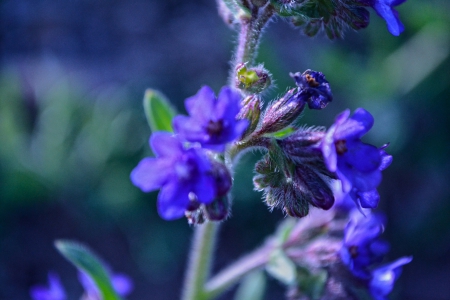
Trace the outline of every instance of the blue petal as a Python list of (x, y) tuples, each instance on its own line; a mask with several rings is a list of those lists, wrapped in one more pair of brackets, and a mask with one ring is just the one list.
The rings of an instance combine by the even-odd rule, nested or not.
[(237, 114), (238, 114), (241, 107), (240, 105), (241, 97), (238, 92), (233, 90), (230, 87), (226, 86), (221, 89), (219, 95), (217, 104), (215, 108), (216, 112), (216, 115), (219, 119), (230, 120), (233, 124)]
[(181, 143), (176, 136), (170, 133), (166, 132), (154, 132), (150, 138), (150, 145), (152, 149), (156, 156), (163, 156), (161, 157), (168, 156), (176, 156), (182, 154), (183, 148)]
[(197, 180), (194, 187), (194, 192), (199, 202), (207, 204), (212, 202), (214, 200), (217, 191), (214, 178), (205, 174), (205, 175), (200, 176)]
[(346, 144), (348, 151), (338, 158), (343, 160), (350, 165), (355, 169), (362, 172), (371, 172), (379, 169), (381, 162), (381, 158), (379, 150), (375, 146), (363, 143), (359, 141), (347, 141)]
[(360, 203), (362, 208), (372, 208), (372, 209), (377, 207), (379, 202), (380, 197), (379, 194), (376, 189), (373, 190), (368, 192), (364, 192), (358, 193)]
[(172, 172), (172, 160), (168, 159), (158, 158), (145, 158), (132, 170), (130, 177), (133, 184), (138, 187), (145, 192), (149, 192), (158, 189), (167, 182)]
[(196, 95), (190, 97), (185, 100), (185, 105), (186, 109), (191, 117), (197, 120), (201, 123), (206, 123), (210, 120), (212, 115), (215, 115), (214, 109), (216, 101), (214, 91), (208, 86), (204, 86), (198, 91)]
[(353, 116), (346, 121), (341, 123), (336, 131), (335, 140), (344, 140), (357, 139), (361, 138), (364, 134), (368, 132), (372, 126), (374, 121), (372, 115), (367, 111), (359, 107), (355, 112)]
[(181, 139), (192, 142), (199, 142), (201, 143), (207, 141), (209, 137), (204, 128), (202, 123), (195, 119), (185, 116), (176, 116), (173, 121), (175, 132), (179, 133)]
[(401, 22), (398, 15), (398, 12), (394, 9), (385, 3), (377, 2), (373, 7), (379, 16), (386, 20), (388, 30), (392, 35), (397, 36), (404, 31), (404, 26)]
[(190, 186), (188, 185), (179, 184), (177, 181), (171, 181), (163, 186), (158, 196), (158, 212), (161, 217), (166, 220), (174, 220), (183, 217), (185, 213), (187, 207), (189, 203), (189, 198)]
[(111, 279), (111, 282), (114, 289), (120, 296), (125, 296), (129, 294), (133, 289), (134, 288), (133, 283), (130, 277), (124, 274), (114, 274)]

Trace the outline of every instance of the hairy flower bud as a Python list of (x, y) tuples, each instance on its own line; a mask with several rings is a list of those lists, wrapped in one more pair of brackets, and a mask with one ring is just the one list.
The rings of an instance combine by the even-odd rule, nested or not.
[(236, 119), (246, 119), (249, 121), (249, 125), (244, 133), (242, 138), (243, 138), (251, 134), (256, 128), (258, 124), (260, 119), (261, 109), (261, 100), (256, 96), (252, 95), (247, 97), (241, 102), (242, 108), (236, 117)]
[(297, 92), (296, 89), (290, 89), (284, 96), (273, 103), (266, 110), (264, 115), (261, 129), (258, 131), (261, 133), (271, 133), (279, 131), (285, 128), (295, 121), (302, 112), (305, 106), (307, 95), (301, 92)]
[(235, 86), (239, 89), (251, 94), (255, 94), (260, 93), (269, 87), (272, 81), (271, 77), (272, 75), (261, 65), (255, 67), (247, 68), (246, 63), (242, 63), (237, 66), (235, 72)]
[(222, 197), (227, 195), (232, 185), (232, 179), (230, 174), (226, 166), (223, 164), (216, 161), (212, 161), (212, 175), (215, 181), (216, 189), (216, 197)]

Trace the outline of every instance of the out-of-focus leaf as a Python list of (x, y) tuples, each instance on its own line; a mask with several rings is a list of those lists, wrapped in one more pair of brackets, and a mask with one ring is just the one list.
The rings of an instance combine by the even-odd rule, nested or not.
[(147, 89), (144, 98), (143, 103), (146, 116), (148, 122), (152, 132), (159, 131), (164, 131), (173, 132), (172, 121), (173, 117), (177, 114), (175, 110), (168, 100), (163, 94), (158, 91), (151, 89)]
[(266, 278), (262, 270), (258, 270), (248, 274), (246, 277), (244, 277), (235, 295), (234, 300), (262, 300), (264, 296), (265, 292), (266, 282)]
[(271, 254), (271, 258), (266, 266), (266, 270), (271, 276), (285, 284), (289, 285), (295, 282), (296, 278), (296, 268), (295, 264), (291, 261), (281, 249), (278, 249)]
[(77, 242), (62, 240), (57, 240), (55, 245), (62, 255), (72, 263), (79, 269), (88, 274), (93, 280), (103, 296), (103, 300), (122, 300), (115, 291), (111, 283), (111, 280), (107, 271), (100, 260), (94, 253), (85, 246)]

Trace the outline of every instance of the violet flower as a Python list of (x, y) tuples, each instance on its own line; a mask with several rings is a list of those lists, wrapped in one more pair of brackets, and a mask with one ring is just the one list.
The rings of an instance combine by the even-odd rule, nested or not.
[(38, 285), (34, 286), (30, 289), (30, 295), (33, 300), (66, 300), (66, 294), (59, 277), (55, 272), (49, 272), (48, 276), (48, 280), (49, 286)]
[(412, 257), (403, 257), (391, 263), (383, 266), (376, 269), (372, 272), (372, 278), (369, 284), (369, 289), (371, 294), (375, 300), (388, 300), (387, 296), (393, 289), (395, 282), (401, 274), (402, 266), (412, 261)]
[(325, 161), (327, 167), (331, 172), (335, 172), (342, 183), (342, 189), (344, 193), (356, 193), (362, 199), (360, 202), (362, 207), (375, 207), (378, 203), (376, 188), (381, 181), (381, 174), (380, 165), (382, 167), (383, 157), (379, 149), (374, 146), (362, 142), (360, 138), (369, 131), (373, 124), (373, 118), (371, 114), (362, 108), (358, 108), (355, 112), (353, 116), (349, 118), (350, 111), (347, 110), (337, 116), (335, 122), (329, 129), (325, 135), (320, 145)]
[(185, 212), (193, 198), (198, 202), (206, 204), (211, 203), (216, 195), (217, 188), (212, 173), (212, 166), (206, 154), (200, 149), (185, 149), (178, 137), (168, 133), (156, 132), (150, 137), (150, 145), (157, 158), (144, 158), (131, 173), (131, 182), (145, 192), (149, 192), (161, 188), (158, 198), (158, 212), (163, 219), (170, 220), (176, 219), (184, 216)]
[[(102, 300), (101, 292), (100, 291), (92, 278), (84, 272), (80, 271), (78, 273), (78, 278), (83, 287), (85, 291), (84, 299), (89, 300)], [(121, 274), (115, 274), (110, 276), (112, 286), (116, 292), (120, 296), (126, 296), (132, 292), (133, 288), (133, 283), (131, 279), (127, 275)]]
[(364, 279), (368, 279), (370, 276), (369, 266), (376, 262), (380, 262), (389, 249), (388, 243), (380, 239), (380, 236), (384, 230), (384, 216), (379, 214), (369, 214), (367, 217), (354, 210), (351, 216), (350, 220), (345, 229), (343, 243), (343, 245), (339, 253), (342, 261), (350, 270), (355, 276)]
[(185, 106), (190, 116), (178, 116), (174, 118), (173, 123), (175, 131), (179, 134), (182, 140), (201, 143), (202, 147), (221, 152), (225, 150), (225, 144), (240, 138), (248, 126), (249, 120), (237, 120), (236, 116), (239, 112), (241, 108), (241, 98), (240, 94), (229, 87), (223, 87), (220, 92), (218, 97), (216, 98), (212, 88), (205, 86), (199, 90), (197, 94), (185, 100)]
[(300, 93), (306, 101), (310, 109), (324, 109), (333, 98), (330, 85), (329, 84), (322, 72), (313, 71), (308, 69), (304, 73), (300, 74), (300, 72), (294, 73), (290, 73), (290, 75), (295, 81), (297, 86), (299, 87)]

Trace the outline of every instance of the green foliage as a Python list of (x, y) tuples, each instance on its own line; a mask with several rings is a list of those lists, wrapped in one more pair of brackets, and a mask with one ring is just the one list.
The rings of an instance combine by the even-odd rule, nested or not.
[(237, 291), (234, 300), (263, 300), (266, 288), (266, 278), (262, 270), (258, 270), (248, 274), (248, 275), (243, 278)]
[(76, 242), (61, 240), (55, 242), (56, 247), (62, 255), (82, 271), (88, 274), (93, 280), (103, 296), (103, 300), (119, 300), (122, 299), (118, 296), (113, 287), (108, 272), (98, 258), (85, 246)]
[(152, 89), (147, 89), (144, 98), (143, 103), (146, 116), (148, 123), (150, 127), (153, 132), (158, 131), (164, 131), (173, 132), (172, 123), (172, 118), (176, 115), (176, 111), (170, 103), (168, 99), (160, 92)]

